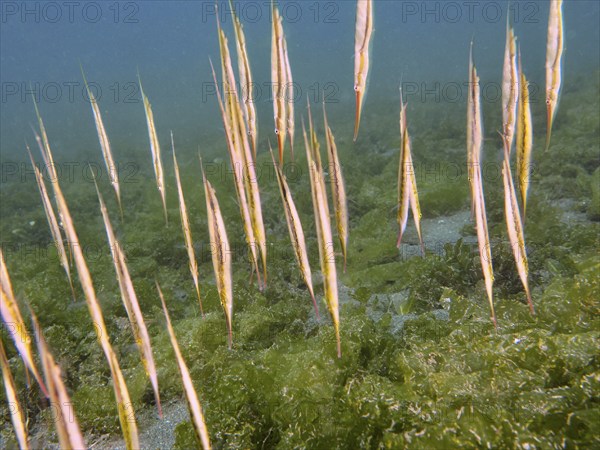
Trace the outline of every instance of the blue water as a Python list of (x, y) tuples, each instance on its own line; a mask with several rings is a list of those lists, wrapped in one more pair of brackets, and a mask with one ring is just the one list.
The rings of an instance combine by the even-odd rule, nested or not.
[[(0, 2), (0, 77), (2, 92), (0, 107), (0, 147), (3, 159), (23, 156), (25, 138), (32, 140), (30, 125), (35, 119), (29, 85), (33, 88), (57, 155), (99, 152), (91, 111), (83, 87), (79, 62), (96, 89), (117, 159), (120, 152), (147, 150), (147, 135), (143, 108), (137, 86), (137, 70), (153, 106), (160, 139), (167, 145), (169, 129), (174, 131), (178, 145), (187, 149), (213, 145), (223, 138), (208, 58), (218, 63), (219, 54), (213, 1), (69, 2)], [(464, 103), (469, 41), (475, 40), (475, 58), (482, 80), (491, 84), (489, 96), (500, 81), (504, 45), (506, 12), (510, 8), (521, 49), (526, 75), (543, 90), (548, 1), (493, 2), (454, 2), (375, 0), (371, 73), (364, 117), (383, 109), (398, 96), (398, 86), (402, 80), (410, 102)], [(280, 1), (294, 78), (299, 89), (298, 111), (303, 113), (306, 95), (315, 103), (324, 89), (333, 124), (354, 121), (353, 69), (355, 1), (291, 1)], [(595, 76), (600, 66), (600, 1), (564, 0), (565, 39), (564, 71), (566, 86), (580, 75)], [(267, 138), (274, 138), (270, 97), (270, 11), (268, 2), (260, 1), (234, 2), (244, 24), (254, 77), (261, 89), (255, 91), (258, 106), (261, 146), (264, 151)], [(234, 39), (227, 2), (216, 2), (233, 51)]]

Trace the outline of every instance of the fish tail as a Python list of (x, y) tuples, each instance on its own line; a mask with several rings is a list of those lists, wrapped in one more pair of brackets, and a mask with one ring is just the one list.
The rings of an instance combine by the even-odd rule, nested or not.
[(69, 273), (68, 272), (67, 276), (69, 283), (73, 299), (73, 303), (77, 301), (74, 287), (71, 274)]
[(196, 283), (196, 286), (195, 286), (198, 299), (199, 300), (199, 304), (201, 315), (204, 320), (205, 316), (203, 309), (203, 304), (200, 293), (200, 289), (198, 283)]
[(229, 315), (226, 315), (226, 319), (228, 331), (228, 346), (229, 350), (232, 350), (232, 326), (231, 319)]
[(335, 329), (337, 344), (337, 356), (339, 360), (342, 356), (341, 344), (339, 328), (339, 323), (335, 325)]
[(311, 286), (307, 286), (309, 287), (309, 293), (310, 293), (313, 304), (313, 308), (314, 307), (317, 320), (318, 321), (320, 321), (320, 314), (318, 308), (318, 307), (315, 296), (313, 290)]
[(546, 135), (545, 152), (547, 152), (549, 148), (550, 144), (552, 130), (553, 120), (553, 116), (552, 109), (551, 105), (547, 105), (547, 130)]
[(534, 305), (532, 299), (531, 294), (528, 287), (527, 286), (526, 291), (527, 300), (531, 315), (533, 316), (536, 314), (535, 311)]
[(355, 121), (354, 134), (353, 141), (356, 142), (358, 135), (360, 122), (361, 112), (361, 95), (360, 91), (357, 90), (356, 95), (356, 102), (355, 117)]

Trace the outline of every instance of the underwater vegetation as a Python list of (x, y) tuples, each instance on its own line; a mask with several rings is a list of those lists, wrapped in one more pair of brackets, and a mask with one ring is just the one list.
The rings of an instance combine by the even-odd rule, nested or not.
[[(218, 26), (223, 90), (216, 93), (230, 165), (241, 168), (224, 178), (205, 172), (207, 155), (223, 153), (223, 149), (178, 149), (171, 133), (172, 166), (163, 161), (149, 98), (143, 95), (151, 152), (132, 150), (143, 163), (144, 179), (139, 184), (60, 182), (56, 173), (46, 181), (35, 168), (35, 184), (5, 184), (0, 192), (2, 249), (1, 271), (3, 331), (0, 346), (4, 390), (0, 390), (0, 447), (36, 447), (153, 448), (600, 448), (600, 253), (600, 72), (564, 92), (560, 107), (528, 104), (525, 81), (509, 26), (507, 32), (509, 102), (489, 116), (504, 132), (483, 131), (476, 70), (471, 62), (469, 100), (461, 112), (433, 133), (429, 122), (416, 119), (443, 105), (406, 105), (401, 99), (367, 107), (373, 122), (358, 131), (366, 86), (372, 21), (371, 1), (358, 0), (356, 28), (356, 123), (331, 130), (323, 104), (323, 125), (313, 118), (310, 101), (302, 111), (303, 152), (293, 155), (295, 104), (273, 99), (277, 151), (265, 152), (251, 104), (236, 89), (236, 76), (224, 30)], [(284, 84), (292, 80), (282, 22), (276, 19), (272, 31), (272, 75)], [(90, 97), (104, 163), (109, 172), (120, 154), (113, 155), (96, 100)], [(235, 32), (239, 79), (252, 80), (242, 27), (236, 17)], [(51, 141), (58, 130), (46, 130), (36, 106), (39, 132), (35, 136), (45, 166), (52, 167)], [(429, 163), (441, 171), (461, 165), (466, 170), (458, 177), (427, 177), (419, 170)], [(292, 179), (283, 172), (287, 140), (291, 159), (306, 171)], [(254, 165), (274, 165), (273, 176), (258, 183)], [(485, 177), (479, 169), (487, 162), (501, 168), (498, 177)], [(555, 55), (552, 65), (552, 96), (560, 90)], [(515, 184), (512, 177), (512, 129), (516, 138)], [(175, 420), (173, 413), (181, 404), (190, 414)], [(328, 166), (321, 161), (321, 139), (325, 139)], [(319, 306), (327, 306), (328, 315), (319, 316)], [(165, 441), (155, 442), (157, 426)], [(411, 209), (415, 226), (407, 225)]]

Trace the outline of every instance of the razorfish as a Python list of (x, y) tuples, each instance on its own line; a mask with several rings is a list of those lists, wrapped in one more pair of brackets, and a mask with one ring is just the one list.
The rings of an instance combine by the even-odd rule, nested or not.
[(546, 151), (548, 150), (550, 143), (552, 128), (558, 104), (561, 87), (562, 73), (561, 61), (563, 50), (563, 35), (562, 0), (550, 0), (550, 9), (548, 27), (547, 43), (546, 62), (546, 96), (547, 114)]
[(354, 89), (356, 98), (354, 136), (354, 141), (357, 140), (363, 104), (366, 92), (368, 75), (370, 63), (369, 55), (371, 38), (373, 29), (373, 4), (372, 0), (357, 0), (357, 5), (355, 29), (355, 58), (354, 81)]

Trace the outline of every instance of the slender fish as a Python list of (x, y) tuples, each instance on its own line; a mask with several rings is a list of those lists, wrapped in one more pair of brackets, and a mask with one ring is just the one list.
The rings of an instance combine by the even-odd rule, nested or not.
[(550, 8), (547, 40), (546, 65), (546, 94), (547, 116), (546, 151), (548, 150), (550, 143), (552, 128), (558, 104), (561, 87), (562, 73), (561, 62), (564, 44), (563, 39), (563, 33), (562, 0), (550, 0)]
[(308, 109), (311, 140), (307, 138), (306, 131), (303, 124), (303, 132), (311, 185), (311, 189), (319, 249), (320, 263), (324, 284), (324, 295), (334, 327), (337, 343), (337, 356), (341, 358), (340, 323), (339, 314), (337, 276), (335, 261), (335, 255), (330, 220), (329, 209), (322, 166), (320, 162), (320, 150), (312, 124), (310, 104)]
[[(59, 224), (57, 219), (41, 173), (35, 163), (29, 147), (26, 143), (27, 150), (33, 167), (36, 180), (41, 197), (45, 213), (56, 249), (61, 263), (68, 279), (72, 295), (74, 302), (76, 299), (75, 291), (72, 280), (71, 269)], [(35, 132), (38, 146), (42, 145), (39, 135)]]
[(138, 79), (146, 116), (153, 165), (157, 186), (161, 196), (165, 221), (168, 225), (168, 219), (166, 203), (166, 194), (164, 178), (164, 173), (162, 163), (160, 146), (155, 126), (152, 108), (148, 98), (145, 94), (142, 87), (140, 76), (138, 75)]
[(469, 163), (468, 167), (476, 226), (481, 264), (493, 323), (497, 327), (496, 318), (493, 301), (493, 283), (494, 279), (490, 243), (489, 239), (481, 170), (481, 156), (483, 137), (480, 97), (480, 88), (479, 79), (472, 57), (472, 43), (471, 45), (468, 105), (469, 112), (468, 117), (470, 123), (467, 127), (469, 131), (467, 142), (469, 146), (467, 150)]
[(284, 50), (285, 42), (285, 38), (282, 23), (282, 18), (273, 0), (272, 1), (272, 25), (271, 72), (271, 78), (273, 89), (273, 101), (275, 128), (275, 132), (277, 136), (280, 164), (283, 164), (283, 156), (288, 125), (287, 120), (289, 116), (287, 110), (288, 106), (285, 98), (288, 80), (287, 79), (288, 74), (285, 59), (286, 51)]
[(513, 29), (509, 27), (509, 19), (507, 15), (506, 34), (506, 40), (504, 61), (502, 85), (503, 133), (507, 139), (510, 150), (511, 149), (515, 133), (516, 114), (519, 91), (519, 82), (517, 65), (516, 44), (516, 40)]
[(11, 419), (19, 447), (22, 450), (27, 450), (30, 448), (28, 439), (27, 430), (24, 414), (17, 395), (17, 388), (14, 381), (6, 354), (1, 339), (0, 341), (0, 365), (2, 372), (4, 385), (6, 393), (6, 400), (8, 405), (11, 405), (10, 412)]
[(209, 450), (211, 447), (209, 435), (205, 422), (202, 408), (196, 391), (193, 385), (192, 379), (189, 370), (181, 353), (175, 333), (173, 329), (160, 285), (156, 281), (156, 286), (158, 291), (166, 321), (171, 343), (175, 354), (186, 397), (188, 408), (196, 436), (201, 445), (204, 450)]
[[(58, 180), (58, 174), (56, 170), (56, 166), (54, 162), (47, 135), (37, 104), (34, 101), (34, 106), (40, 132), (38, 133), (32, 125), (32, 130), (41, 153), (48, 174), (52, 180)], [(67, 247), (69, 251), (69, 261), (72, 262), (72, 243), (67, 240)], [(58, 215), (62, 222), (61, 212), (58, 208)], [(57, 202), (56, 195), (55, 197), (55, 202)]]
[(252, 97), (253, 80), (247, 52), (245, 36), (241, 22), (239, 18), (236, 14), (231, 0), (229, 2), (233, 17), (236, 41), (236, 45), (238, 60), (238, 70), (242, 94), (242, 98), (245, 121), (251, 141), (254, 160), (256, 160), (258, 132), (257, 118), (254, 101)]
[(295, 101), (294, 86), (288, 51), (287, 42), (284, 35), (283, 40), (283, 53), (285, 69), (285, 90), (284, 92), (286, 104), (286, 110), (285, 119), (287, 136), (289, 137), (291, 158), (294, 162), (294, 145), (295, 125), (294, 102)]
[(354, 133), (354, 141), (357, 140), (364, 98), (366, 93), (367, 82), (370, 62), (369, 59), (369, 49), (373, 28), (373, 23), (372, 0), (357, 0), (357, 5), (355, 35), (355, 53), (354, 88), (356, 95), (355, 122)]
[[(257, 272), (260, 290), (265, 288), (267, 277), (267, 255), (266, 236), (262, 214), (262, 209), (255, 162), (253, 158), (240, 102), (236, 88), (235, 76), (233, 72), (227, 40), (217, 20), (218, 32), (219, 30), (223, 75), (227, 79), (228, 93), (227, 91), (229, 116), (231, 123), (231, 136), (236, 149), (236, 153), (241, 160), (241, 167), (246, 195), (253, 232), (259, 247), (263, 270), (263, 285), (261, 286), (260, 277)], [(238, 170), (238, 166), (234, 166), (234, 170)]]
[(229, 348), (232, 349), (232, 326), (233, 304), (232, 278), (231, 269), (231, 253), (224, 223), (215, 190), (207, 179), (202, 166), (202, 171), (206, 202), (208, 219), (208, 224), (210, 237), (212, 258), (216, 281), (221, 303), (225, 313), (228, 331), (228, 338)]
[[(238, 203), (243, 222), (243, 226), (247, 244), (250, 250), (251, 263), (253, 272), (257, 273), (259, 289), (261, 286), (260, 272), (258, 268), (258, 245), (255, 237), (245, 188), (243, 172), (241, 168), (244, 164), (244, 160), (239, 147), (239, 140), (237, 131), (237, 118), (230, 115), (227, 111), (223, 102), (218, 86), (215, 72), (211, 62), (213, 77), (216, 86), (217, 96), (222, 119), (224, 125), (228, 151), (230, 158), (231, 165), (234, 175), (234, 181)], [(225, 39), (224, 34), (221, 39)]]
[(399, 230), (397, 242), (397, 247), (400, 248), (401, 240), (407, 224), (408, 218), (408, 206), (412, 209), (413, 218), (419, 239), (422, 256), (425, 256), (425, 248), (422, 236), (421, 225), (421, 220), (422, 216), (418, 194), (415, 172), (412, 159), (411, 140), (408, 131), (406, 115), (406, 106), (403, 102), (401, 89), (400, 91), (400, 102), (401, 106), (400, 115), (400, 128), (401, 144), (400, 163), (398, 181), (398, 218)]
[(276, 163), (271, 146), (270, 149), (271, 155), (275, 169), (280, 192), (283, 204), (289, 233), (292, 244), (299, 267), (310, 294), (317, 318), (319, 319), (319, 313), (313, 289), (312, 278), (305, 238), (300, 218), (290, 190), (285, 177), (280, 166)]
[(200, 289), (198, 275), (198, 267), (195, 254), (189, 220), (186, 205), (182, 188), (178, 163), (176, 157), (174, 145), (173, 133), (171, 131), (171, 140), (173, 157), (173, 161), (176, 181), (179, 200), (180, 214), (186, 249), (188, 254), (189, 264), (189, 268), (192, 276), (200, 307), (201, 314), (204, 317), (203, 307), (200, 293)]
[(149, 378), (153, 389), (158, 411), (161, 418), (162, 416), (162, 410), (159, 393), (157, 373), (154, 361), (149, 335), (126, 262), (126, 258), (121, 245), (115, 236), (105, 203), (94, 178), (95, 185), (98, 198), (113, 262), (120, 290), (122, 300), (128, 316), (136, 344), (137, 344), (142, 363)]
[(516, 193), (512, 177), (510, 165), (510, 153), (508, 140), (505, 136), (505, 149), (503, 167), (503, 176), (505, 207), (505, 214), (509, 239), (516, 263), (519, 276), (522, 282), (527, 299), (531, 314), (535, 314), (534, 307), (531, 296), (528, 281), (528, 262), (525, 245), (523, 227), (518, 205)]
[(53, 417), (60, 445), (62, 449), (83, 449), (87, 448), (76, 417), (72, 408), (73, 404), (68, 394), (62, 379), (60, 367), (56, 364), (54, 359), (47, 346), (36, 317), (32, 312), (32, 318), (36, 332), (36, 337), (38, 350), (46, 381), (50, 395), (50, 400), (53, 411)]
[(121, 217), (123, 217), (123, 212), (121, 200), (119, 180), (117, 167), (114, 161), (110, 143), (106, 131), (97, 101), (95, 97), (90, 89), (82, 67), (80, 66), (85, 85), (92, 109), (98, 136), (105, 164), (110, 181), (114, 189)]
[(528, 82), (526, 78), (520, 61), (519, 63), (520, 71), (520, 100), (518, 110), (517, 135), (516, 141), (517, 171), (523, 216), (523, 222), (526, 218), (527, 197), (530, 181), (530, 175), (533, 140), (533, 134), (529, 95)]
[(2, 251), (0, 248), (0, 311), (2, 318), (7, 330), (12, 330), (10, 334), (24, 364), (33, 375), (45, 396), (48, 397), (48, 392), (34, 361), (31, 350), (31, 338), (26, 327), (17, 302), (14, 296), (10, 279)]
[(348, 227), (348, 215), (345, 185), (340, 162), (334, 136), (332, 131), (328, 124), (324, 100), (323, 105), (324, 125), (326, 133), (327, 154), (328, 156), (330, 181), (338, 234), (344, 262), (343, 267), (344, 274), (346, 272), (347, 252), (349, 225)]

